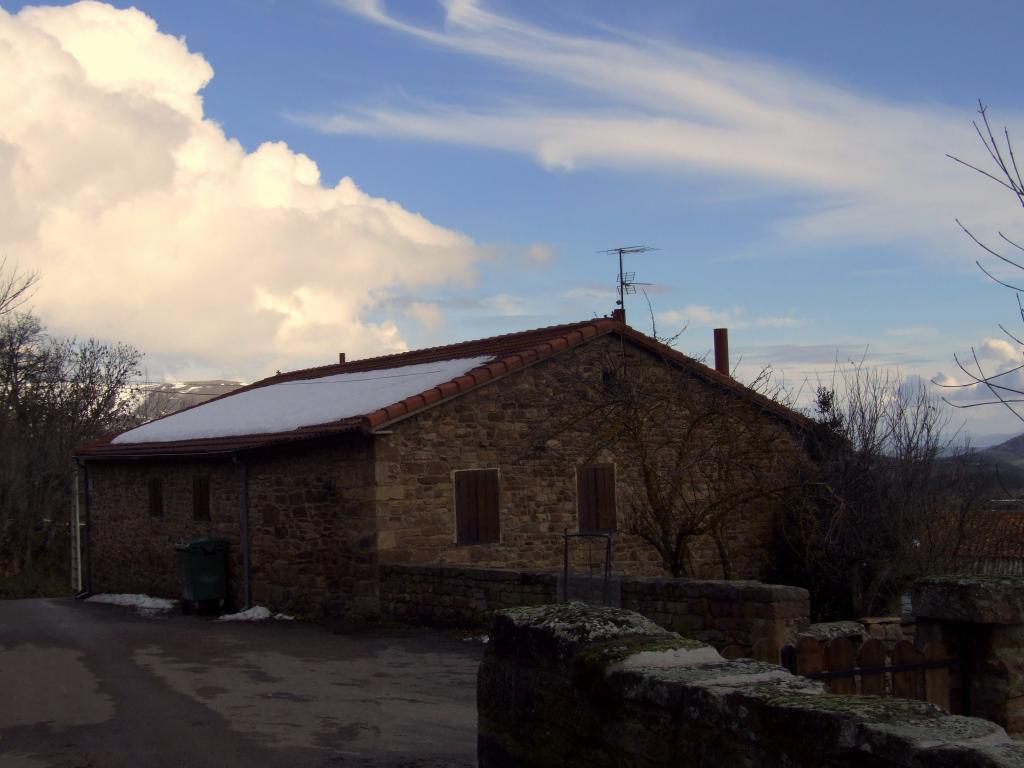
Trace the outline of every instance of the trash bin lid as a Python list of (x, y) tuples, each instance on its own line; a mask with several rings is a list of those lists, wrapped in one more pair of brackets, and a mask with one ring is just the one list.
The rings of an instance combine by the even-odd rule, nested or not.
[(194, 539), (184, 540), (175, 545), (176, 551), (201, 551), (207, 553), (227, 549), (228, 543), (226, 539), (215, 537), (202, 537)]

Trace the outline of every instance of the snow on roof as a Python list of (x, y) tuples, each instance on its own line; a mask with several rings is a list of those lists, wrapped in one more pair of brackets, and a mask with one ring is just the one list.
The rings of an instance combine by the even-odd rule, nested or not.
[(288, 432), (299, 428), (320, 425), (367, 414), (455, 379), (493, 358), (488, 355), (359, 372), (346, 373), (310, 379), (286, 381), (245, 390), (154, 421), (123, 433), (112, 440), (114, 444), (148, 443)]

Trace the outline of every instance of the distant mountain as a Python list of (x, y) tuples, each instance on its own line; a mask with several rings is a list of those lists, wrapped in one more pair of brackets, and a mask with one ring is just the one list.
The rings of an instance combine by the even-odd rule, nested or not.
[(986, 448), (981, 452), (999, 456), (1003, 458), (1010, 458), (1015, 457), (1019, 459), (1024, 459), (1024, 434), (1020, 434), (996, 445)]
[(1017, 436), (1013, 432), (990, 433), (983, 433), (972, 431), (969, 434), (971, 446), (978, 449), (993, 447), (1005, 442)]
[(976, 462), (977, 469), (986, 475), (991, 474), (992, 480), (999, 483), (1009, 492), (1024, 490), (1024, 433), (996, 445), (973, 451), (972, 462)]
[(145, 387), (142, 393), (142, 400), (136, 412), (140, 422), (152, 420), (210, 400), (244, 386), (243, 382), (223, 380), (205, 380), (198, 381), (158, 384)]

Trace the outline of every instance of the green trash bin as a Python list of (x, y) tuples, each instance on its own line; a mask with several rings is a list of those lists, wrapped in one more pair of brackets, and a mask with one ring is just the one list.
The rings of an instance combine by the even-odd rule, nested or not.
[(209, 605), (215, 600), (219, 606), (227, 597), (227, 557), (228, 541), (218, 538), (198, 538), (179, 543), (175, 546), (178, 556), (178, 570), (182, 591), (183, 606), (186, 611), (192, 606)]

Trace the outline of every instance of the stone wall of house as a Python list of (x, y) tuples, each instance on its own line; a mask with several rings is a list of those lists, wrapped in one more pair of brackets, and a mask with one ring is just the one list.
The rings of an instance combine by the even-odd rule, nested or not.
[[(747, 581), (736, 582), (636, 577), (623, 577), (617, 581), (622, 607), (642, 614), (661, 626), (719, 648), (736, 645), (747, 654), (756, 642), (766, 637), (780, 647), (808, 626), (809, 596), (805, 589)], [(553, 572), (447, 566), (381, 565), (381, 614), (394, 620), (438, 626), (483, 626), (490, 622), (494, 612), (505, 608), (555, 603), (559, 598), (559, 573)]]
[[(371, 442), (354, 436), (350, 440), (328, 444), (309, 444), (244, 456), (249, 476), (252, 602), (299, 615), (318, 616), (328, 604), (336, 611), (376, 612), (376, 565)], [(228, 541), (230, 606), (240, 606), (243, 594), (242, 523), (242, 469), (230, 459), (154, 460), (131, 462), (89, 462), (93, 592), (141, 591), (171, 598), (180, 596), (175, 545), (181, 540), (203, 536), (222, 537)], [(210, 477), (210, 521), (194, 521), (192, 501), (193, 476)], [(148, 514), (148, 479), (158, 477), (163, 483), (164, 511), (159, 518)]]
[(377, 572), (372, 442), (356, 435), (341, 444), (306, 444), (250, 460), (250, 491), (253, 546), (253, 601), (287, 613), (315, 617), (325, 611), (337, 617), (365, 617), (377, 614)]
[[(228, 578), (234, 605), (240, 602), (242, 565), (239, 514), (241, 504), (240, 471), (230, 460), (219, 459), (206, 461), (88, 462), (90, 525), (88, 558), (90, 562), (93, 592), (142, 592), (156, 596), (180, 598), (175, 544), (186, 539), (208, 536), (224, 538), (228, 541)], [(210, 477), (210, 521), (193, 520), (192, 478), (201, 475)], [(164, 512), (159, 518), (149, 514), (148, 483), (150, 478), (161, 478)]]
[(985, 720), (950, 716), (931, 704), (908, 700), (825, 694), (820, 684), (794, 676), (779, 666), (745, 660), (725, 661), (715, 650), (662, 629), (635, 613), (572, 604), (507, 610), (497, 614), (478, 674), (478, 758), (481, 768), (609, 767), (626, 765), (755, 768), (916, 768), (920, 766), (990, 768), (1007, 768), (1024, 764), (1024, 743), (1013, 741), (1001, 727)]
[[(592, 433), (570, 423), (567, 417), (578, 405), (572, 396), (580, 376), (600, 380), (611, 361), (622, 359), (618, 342), (607, 337), (541, 362), (395, 424), (377, 438), (378, 546), (382, 563), (476, 565), (503, 568), (558, 568), (563, 560), (563, 530), (577, 531), (576, 468), (585, 461), (616, 464), (618, 527), (614, 544), (614, 570), (632, 575), (667, 576), (658, 554), (649, 544), (624, 531), (631, 498), (638, 498), (642, 484), (636, 465), (608, 450), (596, 451)], [(500, 487), (500, 543), (461, 546), (456, 543), (453, 476), (455, 470), (497, 468)], [(755, 503), (724, 522), (723, 535), (732, 563), (730, 578), (762, 578), (769, 564), (774, 512), (767, 503)], [(721, 579), (723, 571), (717, 548), (705, 538), (691, 547), (692, 577)], [(748, 418), (762, 421), (779, 442), (780, 452), (790, 457), (796, 449), (792, 433), (777, 420), (750, 406)], [(581, 568), (600, 560), (604, 553), (591, 551), (594, 542), (580, 542), (573, 545), (575, 567)], [(631, 348), (631, 365), (644, 366), (657, 375), (668, 375), (665, 368), (650, 353)], [(711, 385), (694, 379), (691, 384), (699, 393)], [(684, 423), (664, 423), (665, 430), (684, 429)]]

